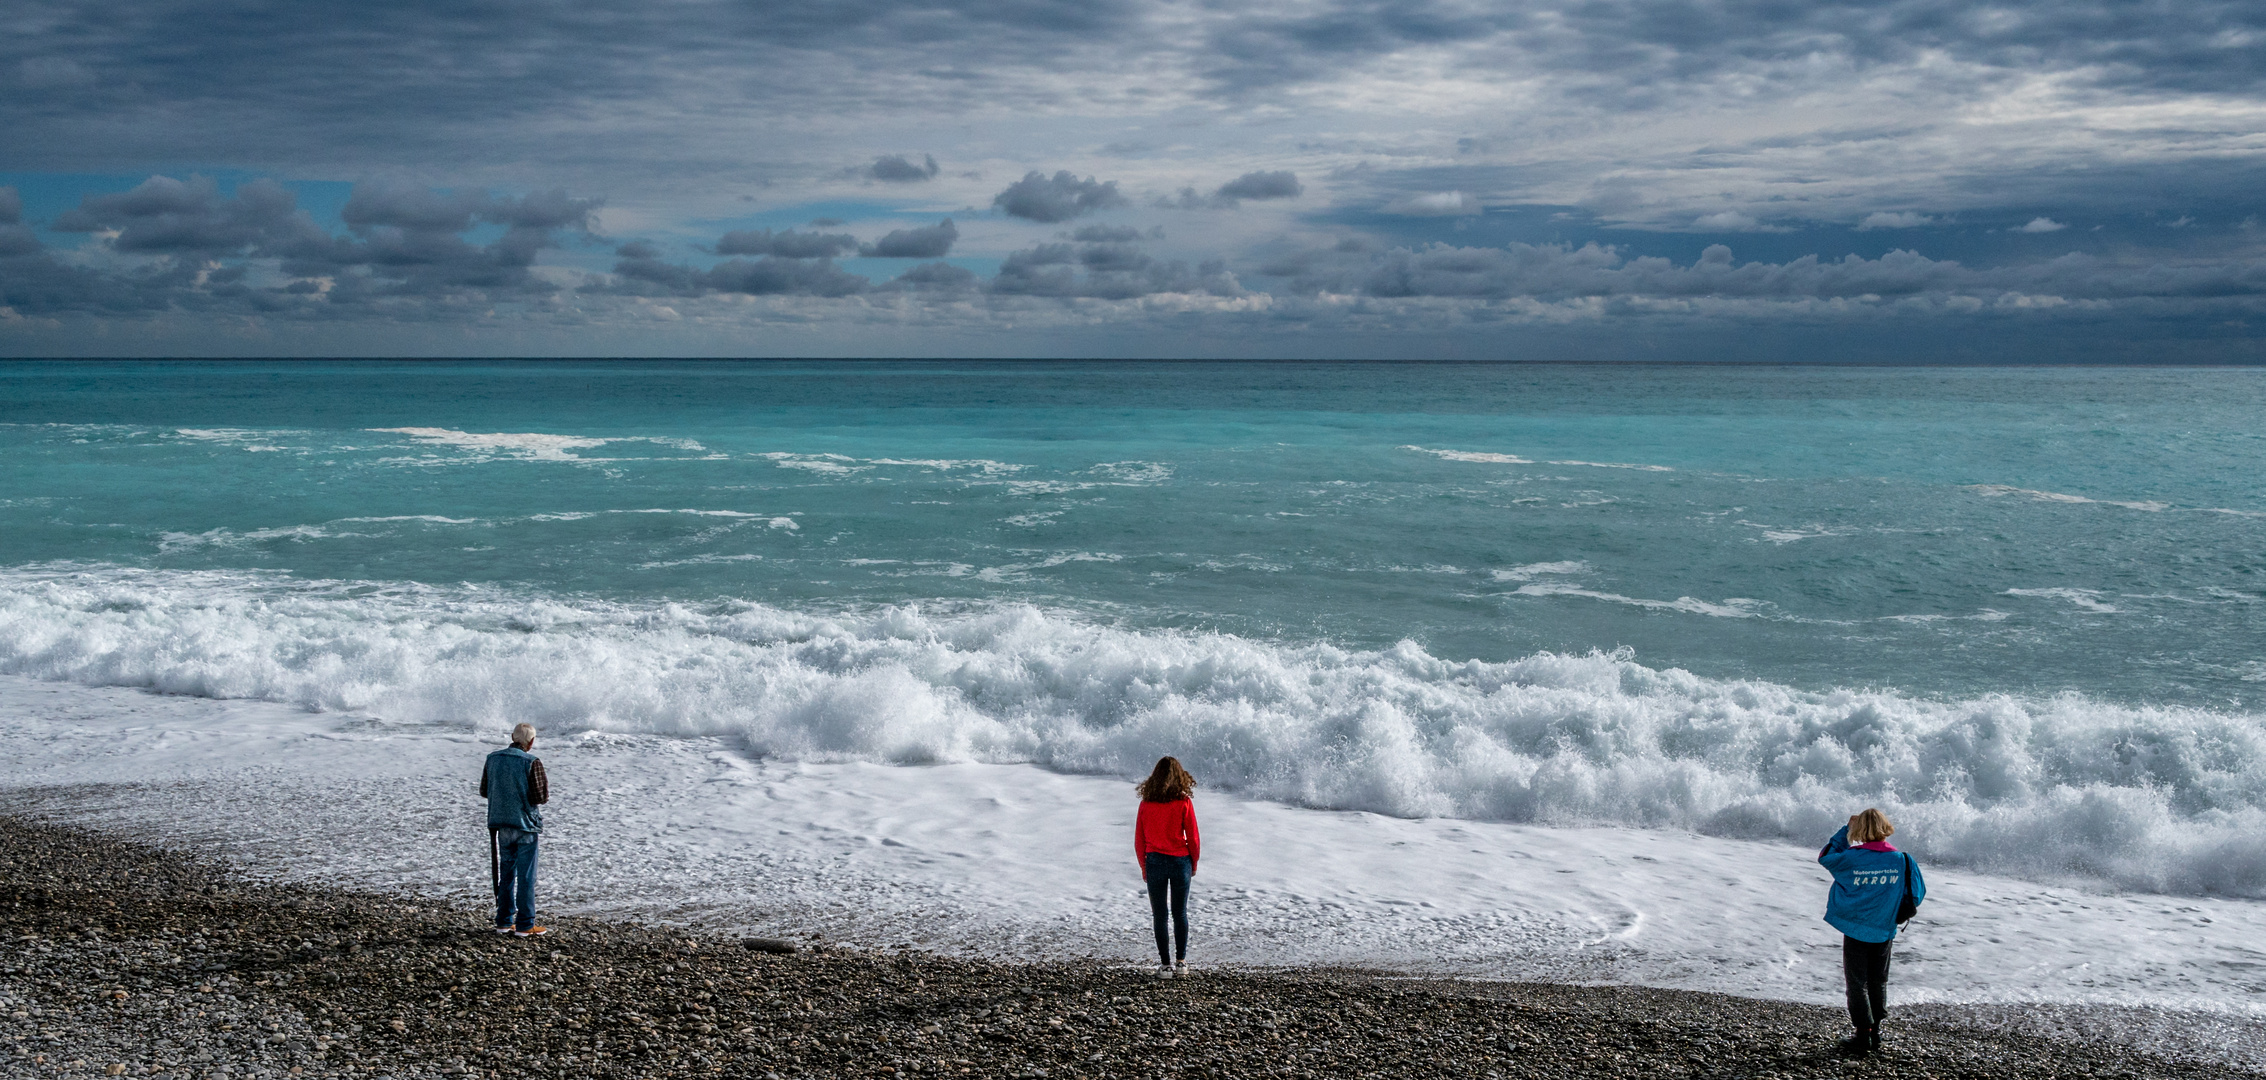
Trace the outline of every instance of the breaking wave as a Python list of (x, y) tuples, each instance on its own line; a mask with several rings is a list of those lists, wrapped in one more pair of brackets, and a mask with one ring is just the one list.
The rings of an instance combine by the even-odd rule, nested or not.
[(1814, 691), (1645, 666), (1627, 652), (1542, 653), (1501, 662), (1436, 658), (1412, 642), (1372, 652), (1197, 632), (1125, 629), (1034, 606), (898, 606), (842, 613), (795, 612), (748, 602), (621, 604), (483, 588), (295, 579), (256, 572), (141, 571), (93, 564), (0, 570), (0, 673), (222, 698), (251, 698), (494, 732), (523, 719), (548, 729), (724, 736), (759, 754), (809, 760), (1030, 762), (1068, 772), (1137, 776), (1160, 752), (1182, 755), (1209, 786), (1311, 807), (1556, 824), (1607, 823), (1812, 844), (1866, 804), (1887, 809), (1914, 850), (1948, 865), (2134, 890), (2266, 897), (2266, 724), (2259, 715), (2123, 706), (2074, 695), (1937, 700), (1875, 689)]

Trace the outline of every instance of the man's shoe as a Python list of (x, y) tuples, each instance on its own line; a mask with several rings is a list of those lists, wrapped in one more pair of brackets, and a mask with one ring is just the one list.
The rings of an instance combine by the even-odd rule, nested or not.
[(494, 932), (499, 935), (507, 935), (513, 933), (513, 926), (507, 923), (494, 926)]
[(1867, 1057), (1875, 1045), (1875, 1034), (1865, 1031), (1860, 1031), (1838, 1043), (1839, 1052), (1845, 1057), (1860, 1059)]
[(1870, 1033), (1868, 1043), (1870, 1052), (1877, 1053), (1883, 1049), (1883, 1036), (1877, 1027)]
[(547, 927), (537, 925), (524, 930), (515, 929), (511, 931), (514, 937), (525, 938), (542, 936), (548, 933)]

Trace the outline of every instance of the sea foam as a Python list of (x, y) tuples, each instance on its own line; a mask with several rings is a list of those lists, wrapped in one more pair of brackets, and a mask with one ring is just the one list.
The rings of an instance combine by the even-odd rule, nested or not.
[(1928, 858), (1987, 871), (2134, 890), (2266, 897), (2266, 726), (2257, 715), (2000, 694), (1951, 701), (1856, 688), (1812, 690), (1649, 667), (1627, 652), (1541, 653), (1500, 662), (1438, 658), (1411, 641), (1375, 652), (1191, 631), (1129, 629), (1032, 605), (900, 606), (817, 614), (737, 601), (629, 604), (475, 587), (307, 580), (247, 571), (174, 572), (73, 564), (0, 570), (0, 673), (220, 698), (251, 698), (492, 732), (524, 719), (558, 735), (580, 730), (724, 737), (754, 754), (814, 762), (1030, 762), (1062, 772), (1135, 776), (1161, 752), (1181, 755), (1209, 785), (1309, 807), (1561, 825), (1606, 823), (1814, 843), (1855, 809), (1878, 804), (1901, 825), (1898, 837)]

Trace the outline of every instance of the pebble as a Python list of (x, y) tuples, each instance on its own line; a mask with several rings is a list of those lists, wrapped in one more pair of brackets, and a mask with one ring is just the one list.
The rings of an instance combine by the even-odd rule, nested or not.
[(719, 940), (625, 924), (567, 917), (543, 940), (499, 939), (483, 925), (485, 913), (399, 896), (247, 883), (180, 853), (19, 817), (0, 816), (0, 1077), (68, 1076), (99, 1060), (108, 1076), (154, 1074), (187, 1080), (299, 1077), (411, 1080), (463, 1077), (640, 1080), (656, 1077), (1018, 1077), (1038, 1080), (1399, 1077), (1424, 1078), (1918, 1078), (1980, 1080), (2014, 1075), (2182, 1080), (2226, 1077), (2226, 1064), (2154, 1056), (2114, 1042), (1918, 1020), (1894, 1024), (1885, 1055), (1858, 1063), (1834, 1055), (1846, 1022), (1838, 1010), (1680, 991), (1411, 979), (1351, 971), (1209, 972), (1163, 981), (1143, 970), (1098, 962), (1020, 965), (908, 952), (804, 949), (776, 939)]

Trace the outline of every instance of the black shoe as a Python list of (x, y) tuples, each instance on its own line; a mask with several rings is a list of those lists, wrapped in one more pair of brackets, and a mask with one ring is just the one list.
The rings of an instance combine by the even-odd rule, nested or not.
[(1883, 1046), (1883, 1038), (1881, 1032), (1876, 1028), (1869, 1035), (1868, 1041), (1870, 1052), (1877, 1053), (1881, 1051)]
[(1843, 1040), (1837, 1045), (1842, 1056), (1856, 1059), (1866, 1058), (1877, 1044), (1877, 1033), (1860, 1031)]

